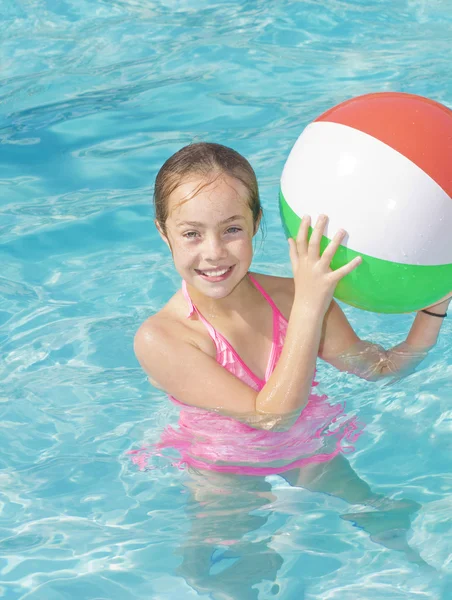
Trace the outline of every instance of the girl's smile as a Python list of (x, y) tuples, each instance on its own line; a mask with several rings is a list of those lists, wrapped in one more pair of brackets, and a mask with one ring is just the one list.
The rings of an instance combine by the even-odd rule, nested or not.
[(230, 276), (235, 265), (231, 265), (233, 266), (223, 268), (219, 267), (215, 269), (206, 270), (202, 270), (194, 269), (204, 280), (214, 282), (224, 281), (226, 279)]

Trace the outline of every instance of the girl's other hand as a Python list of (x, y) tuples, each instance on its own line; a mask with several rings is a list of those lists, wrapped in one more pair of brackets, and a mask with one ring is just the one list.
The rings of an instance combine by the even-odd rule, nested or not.
[(362, 261), (362, 257), (357, 257), (343, 266), (333, 271), (330, 265), (335, 254), (347, 233), (343, 230), (339, 230), (325, 249), (322, 255), (320, 255), (320, 244), (328, 220), (326, 215), (320, 215), (313, 229), (310, 239), (308, 241), (308, 233), (311, 222), (311, 218), (307, 214), (302, 219), (296, 240), (289, 238), (289, 249), (295, 285), (295, 294), (298, 302), (302, 301), (304, 305), (326, 312), (332, 299), (337, 283), (357, 267)]

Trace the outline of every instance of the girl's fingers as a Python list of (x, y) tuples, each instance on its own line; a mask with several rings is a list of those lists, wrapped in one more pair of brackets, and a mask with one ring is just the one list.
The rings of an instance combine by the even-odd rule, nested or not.
[(311, 223), (311, 219), (309, 215), (303, 215), (299, 228), (296, 240), (296, 244), (298, 253), (306, 253), (308, 248), (308, 238), (309, 228)]
[(327, 221), (327, 216), (322, 214), (318, 218), (312, 232), (309, 242), (308, 250), (310, 258), (317, 259), (318, 261), (320, 254), (320, 245)]
[(328, 277), (337, 282), (355, 269), (362, 261), (362, 257), (357, 257), (345, 265), (334, 271), (331, 271), (330, 265), (334, 257), (346, 234), (345, 230), (339, 230), (327, 246), (320, 257), (320, 245), (328, 219), (326, 215), (320, 215), (316, 222), (308, 242), (309, 228), (311, 224), (311, 219), (309, 215), (304, 215), (301, 221), (296, 240), (289, 238), (289, 253), (293, 271), (295, 276), (300, 264), (300, 259), (305, 258), (309, 259), (306, 265), (311, 265), (309, 269), (315, 268), (315, 264), (321, 267), (321, 272), (328, 273)]
[[(323, 262), (329, 267), (338, 249), (346, 235), (346, 231), (341, 228), (335, 235), (326, 248), (322, 255), (321, 260)], [(352, 261), (333, 271), (334, 279), (338, 281), (347, 275), (359, 266), (362, 262), (362, 257), (355, 257)]]
[(329, 267), (333, 258), (335, 254), (342, 242), (346, 234), (345, 230), (341, 229), (335, 235), (329, 243), (325, 249), (323, 253), (321, 258), (322, 262), (326, 262)]
[(362, 262), (362, 257), (358, 256), (351, 261), (345, 265), (334, 271), (333, 272), (335, 280), (338, 281), (350, 273), (359, 266)]

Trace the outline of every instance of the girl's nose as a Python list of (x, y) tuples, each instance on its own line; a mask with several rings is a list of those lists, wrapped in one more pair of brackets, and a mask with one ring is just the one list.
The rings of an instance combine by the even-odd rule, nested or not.
[(219, 236), (213, 235), (206, 240), (206, 259), (212, 261), (216, 261), (226, 256), (227, 252), (226, 248)]

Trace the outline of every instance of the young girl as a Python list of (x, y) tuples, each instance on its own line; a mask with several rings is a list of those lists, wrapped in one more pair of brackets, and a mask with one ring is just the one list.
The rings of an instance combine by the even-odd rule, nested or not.
[(333, 296), (337, 282), (360, 265), (360, 257), (333, 272), (329, 265), (346, 232), (339, 230), (321, 256), (318, 247), (328, 219), (323, 215), (317, 219), (308, 242), (309, 216), (303, 217), (297, 239), (288, 241), (293, 279), (249, 272), (253, 254), (253, 238), (259, 228), (262, 212), (255, 173), (246, 159), (232, 149), (211, 142), (187, 145), (167, 160), (157, 175), (154, 198), (157, 230), (172, 254), (176, 269), (182, 278), (182, 287), (159, 312), (143, 322), (135, 337), (135, 354), (153, 384), (165, 391), (180, 410), (179, 427), (165, 429), (158, 448), (175, 447), (181, 454), (180, 464), (202, 473), (232, 474), (232, 479), (281, 473), (292, 484), (336, 494), (349, 502), (370, 504), (378, 498), (354, 472), (342, 455), (361, 433), (358, 422), (344, 414), (343, 406), (333, 405), (313, 391), (316, 360), (318, 356), (340, 369), (371, 380), (412, 370), (435, 343), (450, 300), (418, 313), (405, 342), (388, 351), (377, 345), (360, 341)]

